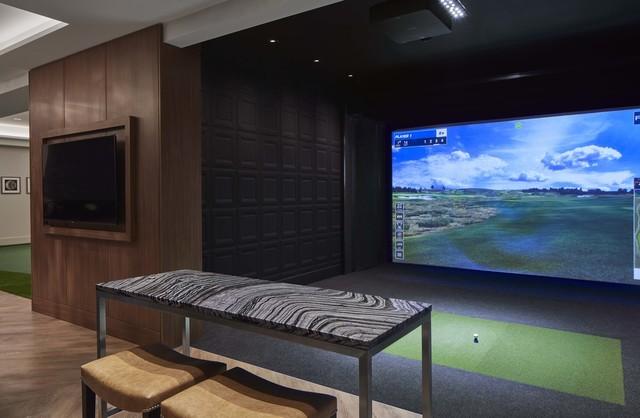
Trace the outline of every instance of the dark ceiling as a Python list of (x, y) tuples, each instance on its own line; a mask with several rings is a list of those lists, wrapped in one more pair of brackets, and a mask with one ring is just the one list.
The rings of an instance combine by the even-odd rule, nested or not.
[[(389, 100), (395, 90), (419, 87), (420, 91), (459, 88), (479, 83), (498, 82), (534, 77), (544, 77), (549, 74), (605, 70), (610, 67), (640, 68), (640, 48), (636, 45), (640, 35), (640, 0), (462, 0), (468, 11), (468, 17), (454, 22), (453, 33), (428, 40), (401, 45), (394, 42), (369, 21), (369, 8), (381, 0), (346, 0), (340, 3), (250, 29), (208, 42), (205, 51), (226, 61), (264, 70), (318, 77), (335, 84), (349, 85), (368, 96), (370, 102)], [(278, 43), (270, 44), (268, 39), (277, 39)]]

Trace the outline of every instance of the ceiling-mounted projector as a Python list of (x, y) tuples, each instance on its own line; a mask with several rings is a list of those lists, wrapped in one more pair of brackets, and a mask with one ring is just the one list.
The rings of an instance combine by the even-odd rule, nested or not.
[(450, 33), (452, 29), (452, 23), (454, 19), (463, 17), (467, 14), (463, 4), (458, 0), (388, 0), (370, 7), (370, 19), (372, 23), (379, 25), (386, 34), (397, 43), (402, 44), (419, 40), (423, 40)]

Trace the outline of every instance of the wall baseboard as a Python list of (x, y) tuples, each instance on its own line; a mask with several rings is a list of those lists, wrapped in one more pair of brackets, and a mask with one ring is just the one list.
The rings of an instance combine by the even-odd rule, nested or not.
[(20, 245), (21, 244), (30, 244), (31, 240), (30, 236), (22, 236), (18, 237), (0, 237), (0, 246)]
[(309, 284), (328, 278), (343, 274), (343, 268), (342, 264), (334, 265), (289, 277), (283, 279), (278, 281), (290, 283), (299, 284)]

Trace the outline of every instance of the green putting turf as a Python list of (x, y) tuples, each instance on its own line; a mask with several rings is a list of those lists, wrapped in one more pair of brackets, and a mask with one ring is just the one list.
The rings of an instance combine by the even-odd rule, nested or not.
[[(607, 402), (624, 405), (624, 387), (620, 340), (590, 335), (511, 323), (481, 319), (439, 312), (434, 312), (432, 317), (433, 363), (440, 365), (513, 381)], [(416, 360), (421, 360), (421, 342), (419, 328), (388, 348), (384, 352)], [(479, 344), (473, 343), (473, 333), (479, 334)]]
[(13, 272), (0, 271), (0, 291), (3, 291), (27, 298), (31, 298), (31, 275), (27, 273)]
[(26, 273), (31, 273), (31, 246), (28, 244), (22, 245), (0, 246), (0, 271), (4, 271)]

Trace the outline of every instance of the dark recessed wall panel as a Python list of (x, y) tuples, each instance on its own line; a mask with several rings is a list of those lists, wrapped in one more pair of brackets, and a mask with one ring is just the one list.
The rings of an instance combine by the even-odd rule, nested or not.
[(306, 85), (293, 87), (286, 83), (234, 71), (220, 70), (205, 46), (203, 58), (203, 215), (204, 270), (270, 279), (305, 281), (341, 273), (343, 268), (342, 219), (342, 133), (341, 106), (338, 101), (322, 95), (323, 88)]
[[(385, 262), (389, 253), (389, 235), (386, 220), (391, 218), (389, 198), (390, 194), (387, 186), (388, 170), (390, 166), (388, 162), (387, 131), (384, 124), (372, 119), (358, 115), (349, 115), (346, 120), (346, 130), (345, 139), (346, 149), (345, 166), (347, 167), (346, 178), (347, 189), (344, 194), (348, 196), (345, 207), (346, 231), (345, 241), (347, 250), (345, 271), (349, 272), (367, 269)], [(379, 167), (373, 171), (371, 167)]]

